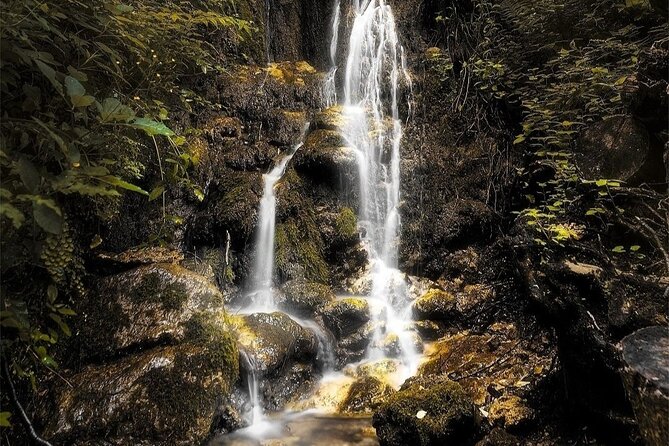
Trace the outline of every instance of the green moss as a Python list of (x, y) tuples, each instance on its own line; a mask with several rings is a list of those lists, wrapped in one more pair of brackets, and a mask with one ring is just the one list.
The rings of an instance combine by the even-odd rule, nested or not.
[(335, 223), (335, 228), (338, 234), (339, 238), (344, 239), (349, 239), (358, 237), (357, 224), (357, 218), (353, 210), (348, 207), (342, 208), (337, 217)]
[(129, 295), (131, 301), (135, 303), (140, 303), (145, 302), (162, 304), (163, 308), (167, 310), (180, 310), (189, 297), (185, 286), (178, 283), (166, 283), (157, 272), (153, 272), (142, 277), (139, 283), (132, 290)]
[(323, 257), (323, 244), (320, 234), (313, 221), (309, 219), (299, 221), (291, 219), (276, 226), (276, 264), (279, 272), (283, 277), (294, 278), (296, 264), (303, 269), (305, 278), (318, 282), (327, 283), (329, 276), (328, 266)]
[(231, 384), (239, 377), (239, 354), (235, 338), (226, 321), (224, 313), (217, 314), (205, 313), (200, 313), (192, 316), (190, 320), (186, 323), (186, 335), (185, 339), (191, 344), (204, 347), (208, 354), (205, 366), (212, 370), (221, 370), (226, 378), (227, 384)]
[[(474, 406), (470, 398), (459, 384), (447, 379), (436, 380), (431, 379), (416, 380), (405, 386), (398, 392), (388, 397), (374, 417), (374, 424), (381, 440), (390, 437), (403, 440), (408, 444), (424, 445), (435, 444), (458, 444), (456, 440), (462, 440), (471, 434), (475, 423), (475, 413)], [(419, 413), (424, 416), (418, 418)]]

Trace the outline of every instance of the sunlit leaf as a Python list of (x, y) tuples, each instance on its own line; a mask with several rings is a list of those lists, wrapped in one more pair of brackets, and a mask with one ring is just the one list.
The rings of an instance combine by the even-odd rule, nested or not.
[(163, 136), (173, 136), (174, 132), (161, 122), (159, 122), (146, 118), (137, 118), (132, 122), (131, 126), (138, 129), (142, 130), (150, 136), (162, 135)]

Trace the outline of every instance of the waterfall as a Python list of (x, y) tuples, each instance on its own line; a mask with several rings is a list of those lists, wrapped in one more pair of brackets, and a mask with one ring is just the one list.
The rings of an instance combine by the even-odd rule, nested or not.
[[(385, 323), (386, 330), (378, 329), (367, 359), (377, 359), (385, 356), (379, 346), (385, 331), (391, 331), (398, 336), (401, 349), (401, 358), (407, 376), (413, 374), (417, 366), (418, 355), (414, 346), (414, 335), (409, 329), (411, 322), (411, 311), (404, 276), (397, 270), (400, 221), (400, 151), (402, 136), (402, 124), (399, 117), (398, 104), (402, 80), (410, 86), (403, 47), (400, 43), (391, 7), (383, 0), (355, 0), (353, 5), (354, 19), (350, 35), (343, 90), (343, 112), (346, 117), (342, 132), (349, 145), (356, 150), (359, 168), (360, 196), (359, 223), (363, 240), (370, 257), (372, 290), (369, 298), (384, 305), (384, 319), (376, 322)], [(333, 37), (333, 46), (337, 46), (336, 33)], [(336, 14), (334, 21), (338, 25), (339, 18)]]
[(336, 1), (333, 15), (332, 34), (330, 46), (330, 61), (331, 67), (326, 76), (324, 91), (324, 97), (325, 105), (329, 107), (337, 103), (336, 81), (337, 65), (337, 61), (336, 61), (339, 32), (339, 28), (341, 13), (341, 7), (338, 1)]
[(270, 312), (276, 309), (272, 291), (274, 271), (275, 241), (276, 213), (276, 201), (275, 186), (284, 175), (287, 165), (297, 151), (302, 145), (309, 123), (304, 128), (299, 143), (293, 147), (289, 154), (282, 159), (271, 171), (263, 176), (264, 188), (259, 209), (259, 222), (257, 227), (253, 269), (251, 275), (252, 279), (250, 299), (252, 304), (247, 311), (256, 312)]

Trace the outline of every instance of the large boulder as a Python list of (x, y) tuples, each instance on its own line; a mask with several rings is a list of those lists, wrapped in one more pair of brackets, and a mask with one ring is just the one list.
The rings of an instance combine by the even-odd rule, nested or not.
[(649, 154), (650, 148), (650, 137), (646, 129), (629, 116), (620, 116), (601, 121), (590, 125), (583, 133), (578, 141), (576, 163), (586, 179), (596, 180), (603, 178), (610, 179), (629, 180), (644, 164)]
[(187, 333), (187, 324), (194, 315), (204, 312), (217, 312), (223, 307), (223, 296), (217, 288), (205, 278), (175, 264), (153, 264), (139, 267), (126, 272), (101, 279), (97, 284), (95, 293), (100, 299), (91, 299), (83, 301), (78, 309), (81, 315), (80, 322), (78, 326), (81, 356), (84, 360), (91, 358), (100, 359), (118, 356), (124, 352), (153, 346), (162, 343), (175, 343), (183, 341)]
[(308, 135), (303, 145), (298, 151), (295, 157), (294, 162), (297, 170), (314, 178), (336, 185), (340, 184), (341, 179), (353, 185), (358, 171), (355, 150), (347, 142), (340, 132), (334, 130), (316, 129)]
[(665, 445), (669, 443), (669, 328), (665, 326), (656, 326), (642, 329), (628, 336), (621, 341), (623, 361), (624, 362), (623, 375), (625, 386), (634, 410), (643, 437), (648, 445), (653, 446)]
[(447, 379), (422, 378), (407, 381), (396, 394), (390, 395), (374, 414), (373, 423), (382, 446), (400, 446), (409, 445), (424, 446), (440, 444), (464, 444), (473, 436), (476, 420), (475, 407), (470, 398), (460, 385)]
[(369, 413), (378, 408), (386, 398), (395, 392), (391, 385), (382, 379), (374, 376), (363, 376), (354, 382), (349, 388), (346, 397), (340, 404), (339, 409), (340, 413)]
[(212, 434), (212, 430), (229, 430), (238, 427), (234, 425), (219, 425), (216, 421), (226, 410), (226, 398), (238, 376), (239, 356), (235, 341), (225, 322), (226, 316), (223, 312), (193, 315), (185, 324), (184, 342), (175, 345), (159, 346), (98, 365), (89, 365), (77, 372), (62, 371), (65, 382), (57, 381), (52, 384), (42, 415), (45, 421), (44, 436), (56, 444), (69, 444), (88, 441), (99, 442), (103, 438), (113, 444), (160, 445), (186, 445), (199, 444)]
[(329, 303), (320, 311), (325, 325), (339, 340), (353, 333), (370, 321), (371, 317), (370, 309), (368, 301), (362, 298), (352, 297), (346, 297)]
[(545, 333), (533, 339), (524, 339), (514, 324), (497, 323), (481, 334), (465, 331), (440, 339), (429, 348), (426, 361), (420, 367), (419, 374), (426, 377), (448, 376), (458, 381), (471, 396), (477, 405), (488, 407), (497, 399), (507, 395), (524, 394), (542, 385), (548, 376), (551, 365), (555, 358), (556, 352)]
[(317, 310), (334, 300), (335, 296), (329, 286), (319, 283), (302, 280), (294, 280), (288, 282), (282, 286), (280, 292), (277, 296), (277, 302), (280, 308), (286, 311), (301, 317), (309, 316), (313, 317)]
[(276, 312), (229, 317), (236, 332), (240, 350), (242, 350), (244, 358), (242, 365), (246, 376), (253, 374), (258, 378), (261, 398), (266, 409), (273, 410), (280, 410), (297, 395), (301, 395), (310, 391), (319, 370), (319, 340), (313, 331), (303, 327), (284, 313)]

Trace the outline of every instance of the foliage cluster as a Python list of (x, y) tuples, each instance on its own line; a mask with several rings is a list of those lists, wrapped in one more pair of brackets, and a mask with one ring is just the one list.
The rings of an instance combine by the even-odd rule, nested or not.
[[(574, 148), (580, 131), (594, 122), (625, 113), (624, 93), (638, 69), (640, 53), (655, 42), (666, 42), (669, 30), (666, 22), (650, 2), (640, 0), (566, 1), (559, 4), (551, 1), (476, 0), (455, 2), (436, 18), (442, 25), (449, 52), (432, 58), (434, 63), (446, 78), (457, 82), (458, 93), (454, 106), (460, 112), (477, 116), (480, 103), (489, 104), (488, 116), (503, 104), (518, 108), (522, 114), (520, 131), (509, 144), (524, 150), (530, 161), (526, 168), (517, 171), (526, 191), (520, 217), (537, 231), (536, 242), (561, 244), (582, 238), (585, 228), (580, 221), (571, 221), (570, 214), (581, 212), (589, 219), (602, 218), (621, 210), (614, 205), (612, 197), (623, 184), (617, 179), (584, 180), (574, 161)], [(598, 198), (582, 211), (583, 197), (594, 194)], [(536, 180), (536, 172), (543, 172), (541, 180)]]
[[(72, 302), (85, 296), (83, 255), (103, 242), (98, 234), (91, 240), (80, 240), (75, 222), (105, 222), (117, 214), (124, 193), (137, 193), (163, 201), (163, 227), (167, 227), (180, 219), (165, 214), (165, 201), (170, 188), (186, 189), (193, 198), (203, 200), (203, 190), (189, 179), (189, 171), (199, 160), (190, 148), (192, 129), (180, 128), (179, 117), (190, 113), (195, 102), (215, 107), (184, 86), (191, 77), (222, 70), (224, 59), (209, 42), (213, 33), (229, 33), (242, 40), (253, 33), (250, 22), (235, 14), (235, 0), (141, 0), (88, 2), (81, 0), (7, 0), (0, 3), (0, 38), (1, 42), (0, 83), (2, 118), (0, 125), (0, 214), (2, 221), (2, 287), (1, 317), (3, 359), (10, 362), (14, 373), (34, 382), (41, 365), (53, 370), (58, 366), (51, 352), (60, 337), (71, 335), (65, 317), (73, 315)], [(161, 180), (151, 184), (147, 179), (148, 173), (157, 173)]]

